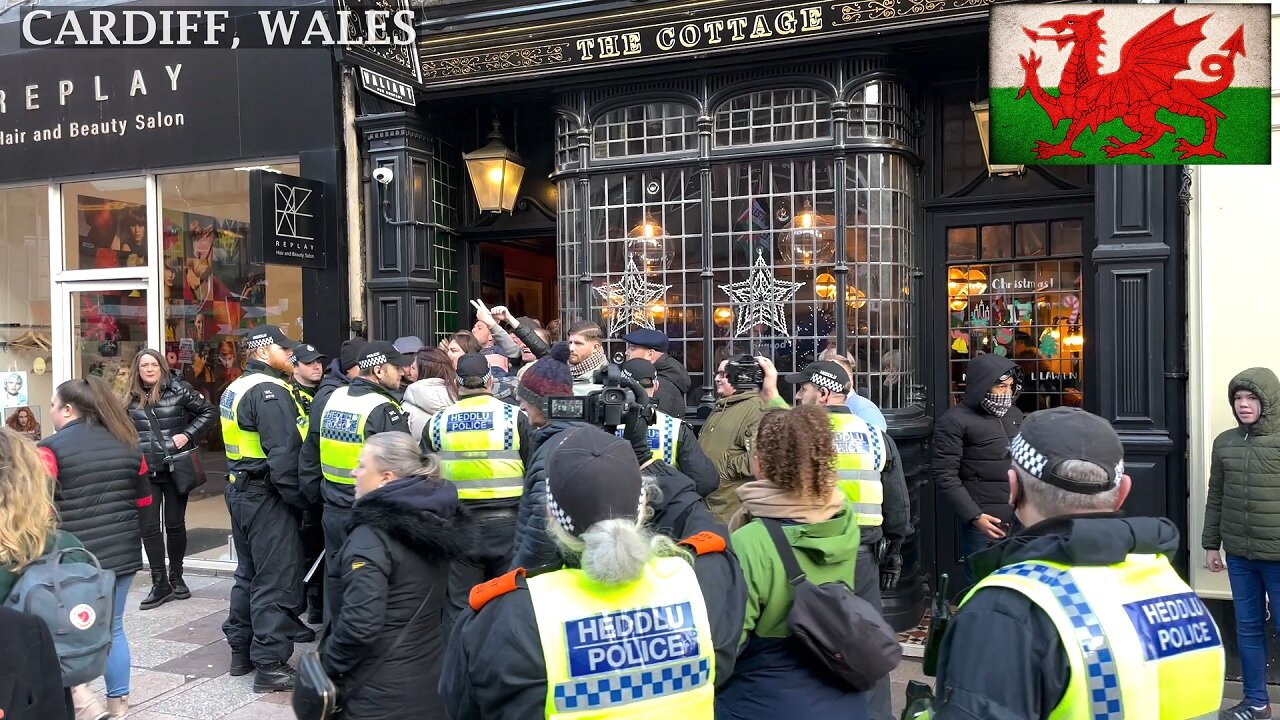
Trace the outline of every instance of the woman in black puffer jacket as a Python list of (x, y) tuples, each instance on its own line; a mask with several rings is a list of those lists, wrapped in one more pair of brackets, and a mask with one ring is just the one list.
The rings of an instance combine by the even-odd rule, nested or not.
[[(187, 544), (185, 522), (188, 494), (199, 480), (195, 476), (197, 465), (188, 457), (173, 459), (174, 455), (193, 447), (198, 438), (216, 425), (219, 410), (188, 384), (173, 377), (163, 354), (153, 349), (144, 349), (135, 356), (132, 365), (128, 403), (129, 415), (138, 434), (140, 446), (148, 464), (152, 503), (141, 511), (142, 541), (151, 571), (152, 589), (139, 607), (146, 611), (174, 599), (187, 599), (191, 595), (182, 578), (182, 566)], [(162, 513), (164, 518), (165, 538), (161, 538), (160, 527)], [(166, 575), (165, 539), (167, 543), (169, 567)]]
[(450, 564), (461, 560), (475, 540), (452, 483), (440, 480), (438, 462), (434, 456), (421, 457), (418, 445), (408, 433), (388, 432), (367, 439), (354, 472), (356, 497), (349, 534), (341, 550), (342, 602), (320, 649), (322, 664), (337, 685), (344, 717), (353, 720), (444, 720), (447, 716), (437, 688), (447, 639), (443, 620)]

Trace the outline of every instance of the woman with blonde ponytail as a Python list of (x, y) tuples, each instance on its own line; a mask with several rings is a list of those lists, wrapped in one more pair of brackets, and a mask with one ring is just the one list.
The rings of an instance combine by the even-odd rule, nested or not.
[(597, 709), (606, 716), (610, 708), (627, 717), (675, 717), (692, 720), (713, 720), (715, 685), (720, 669), (713, 629), (728, 616), (718, 605), (728, 593), (719, 587), (703, 587), (694, 567), (697, 557), (728, 556), (723, 538), (709, 530), (679, 543), (648, 528), (653, 482), (642, 477), (634, 449), (628, 442), (584, 424), (564, 432), (550, 453), (546, 476), (547, 527), (565, 565), (514, 571), (473, 589), (470, 599), (472, 612), (463, 614), (455, 625), (439, 688), (452, 718), (533, 718)]

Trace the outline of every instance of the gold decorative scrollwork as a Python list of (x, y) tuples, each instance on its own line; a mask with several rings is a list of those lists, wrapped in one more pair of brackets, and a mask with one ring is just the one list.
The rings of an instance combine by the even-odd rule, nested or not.
[(906, 10), (907, 14), (919, 15), (923, 14), (927, 14), (940, 11), (946, 9), (946, 4), (945, 0), (910, 0), (910, 7)]
[(836, 27), (868, 21), (892, 18), (898, 15), (897, 0), (853, 0), (853, 1), (831, 6), (839, 15), (839, 19), (831, 23)]
[(423, 78), (442, 78), (462, 76), (483, 72), (495, 72), (507, 70), (517, 70), (566, 62), (568, 58), (565, 52), (568, 46), (565, 42), (535, 47), (522, 48), (431, 60), (423, 58)]

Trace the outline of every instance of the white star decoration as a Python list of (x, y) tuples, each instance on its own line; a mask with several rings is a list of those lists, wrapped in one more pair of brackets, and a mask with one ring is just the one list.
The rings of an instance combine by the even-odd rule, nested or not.
[(784, 312), (785, 305), (805, 283), (778, 280), (774, 275), (772, 269), (764, 260), (763, 253), (759, 252), (747, 280), (719, 286), (738, 307), (735, 312), (737, 316), (737, 328), (734, 336), (739, 336), (759, 324), (765, 324), (783, 336), (788, 336), (789, 332)]
[(633, 324), (649, 329), (654, 329), (654, 323), (649, 312), (649, 304), (654, 300), (662, 297), (671, 286), (648, 282), (638, 268), (633, 258), (629, 255), (623, 277), (617, 282), (593, 287), (594, 291), (602, 297), (605, 307), (611, 307), (614, 311), (610, 323), (609, 336), (616, 336), (625, 328)]

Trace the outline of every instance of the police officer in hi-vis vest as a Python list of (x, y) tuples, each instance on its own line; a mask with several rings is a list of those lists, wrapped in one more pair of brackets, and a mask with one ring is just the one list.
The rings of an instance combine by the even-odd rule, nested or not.
[[(313, 402), (329, 358), (312, 345), (301, 341), (294, 347), (291, 359), (293, 370), (290, 386), (299, 411), (298, 427), (304, 442), (309, 430), (309, 421)], [(304, 551), (304, 576), (324, 550), (324, 538), (322, 524), (322, 514), (323, 506), (318, 497), (313, 499), (308, 495), (309, 509), (304, 512), (300, 529)], [(306, 619), (310, 624), (319, 625), (322, 621), (324, 576), (322, 572), (316, 572), (305, 586), (307, 610)]]
[[(648, 426), (648, 440), (654, 459), (662, 461), (675, 468), (694, 481), (695, 488), (699, 495), (705, 498), (719, 487), (719, 471), (703, 451), (692, 428), (681, 420), (659, 410), (655, 410), (655, 422)], [(622, 372), (636, 381), (651, 399), (655, 398), (661, 383), (653, 363), (643, 358), (634, 358), (621, 365)], [(620, 438), (624, 432), (620, 427), (617, 432)]]
[(294, 674), (287, 662), (293, 653), (294, 639), (301, 629), (295, 615), (302, 606), (302, 549), (298, 524), (306, 503), (299, 488), (296, 457), (302, 442), (297, 423), (297, 409), (288, 384), (292, 343), (277, 326), (265, 326), (249, 330), (243, 346), (248, 360), (244, 373), (227, 387), (220, 399), (221, 426), (229, 472), (226, 496), (237, 563), (228, 616), (223, 628), (232, 652), (230, 674), (238, 676), (256, 670), (253, 687), (256, 692), (287, 691), (293, 688)]
[(1025, 530), (972, 557), (978, 582), (949, 623), (938, 654), (937, 698), (918, 701), (919, 705), (935, 705), (930, 714), (913, 704), (905, 717), (1010, 719), (1151, 719), (1217, 718), (1223, 695), (1224, 652), (1218, 628), (1201, 600), (1171, 567), (1167, 557), (1179, 548), (1179, 532), (1168, 518), (1124, 517), (1118, 512), (1132, 486), (1124, 472), (1123, 447), (1114, 429), (1103, 419), (1079, 409), (1062, 407), (1031, 413), (1011, 443), (1010, 502)]
[(342, 589), (340, 555), (355, 498), (353, 476), (364, 441), (376, 433), (394, 431), (410, 433), (408, 421), (394, 393), (398, 390), (403, 368), (413, 362), (413, 357), (399, 353), (390, 342), (380, 341), (365, 344), (355, 359), (359, 374), (347, 385), (334, 390), (327, 400), (320, 418), (319, 439), (319, 460), (322, 474), (321, 493), (324, 507), (322, 521), (325, 543), (325, 565), (324, 612), (326, 622), (336, 616), (341, 604)]
[(424, 452), (438, 454), (442, 478), (455, 484), (459, 498), (467, 509), (478, 541), (468, 552), (465, 562), (453, 562), (449, 572), (449, 610), (446, 614), (448, 628), (465, 606), (472, 587), (507, 572), (511, 566), (518, 508), (524, 485), (525, 468), (529, 458), (532, 427), (528, 417), (517, 407), (503, 402), (492, 395), (493, 379), (491, 367), (483, 354), (470, 353), (459, 356), (456, 365), (459, 401), (433, 415), (422, 433), (421, 445)]
[[(882, 612), (882, 591), (895, 588), (902, 569), (901, 545), (911, 535), (909, 494), (896, 445), (889, 436), (852, 413), (846, 403), (848, 393), (853, 392), (851, 376), (838, 364), (831, 361), (815, 361), (799, 372), (786, 375), (784, 379), (795, 386), (795, 404), (826, 407), (830, 416), (836, 453), (837, 484), (854, 508), (860, 531), (860, 547), (855, 566), (855, 594)], [(868, 703), (871, 720), (892, 720), (891, 680), (886, 676), (869, 692)], [(777, 373), (771, 362), (761, 357), (765, 378), (761, 395), (774, 404), (785, 404), (777, 399), (776, 384)]]
[(546, 487), (549, 528), (568, 565), (531, 570), (518, 569), (473, 589), (469, 606), (454, 627), (440, 680), (440, 691), (453, 720), (488, 718), (679, 718), (683, 720), (713, 720), (717, 666), (713, 635), (725, 621), (741, 626), (741, 608), (726, 608), (724, 587), (703, 587), (694, 566), (702, 559), (724, 555), (726, 540), (709, 530), (679, 542), (654, 535), (643, 523), (647, 498), (635, 451), (628, 442), (591, 426), (568, 429), (550, 456)]

